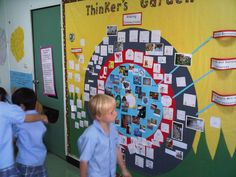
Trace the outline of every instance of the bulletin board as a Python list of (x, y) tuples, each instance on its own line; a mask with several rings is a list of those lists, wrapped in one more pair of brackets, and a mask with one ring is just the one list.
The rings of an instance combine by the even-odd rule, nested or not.
[(235, 80), (236, 74), (236, 23), (236, 1), (204, 0), (109, 0), (103, 1), (95, 0), (86, 0), (84, 1), (63, 1), (64, 24), (67, 97), (68, 155), (73, 158), (78, 160), (79, 156), (76, 141), (83, 132), (92, 122), (88, 109), (88, 101), (98, 93), (103, 93), (113, 96), (116, 101), (116, 110), (118, 114), (115, 123), (120, 136), (123, 158), (134, 177), (153, 176), (170, 177), (174, 176), (189, 177), (213, 177), (236, 177), (235, 169), (236, 159), (235, 151), (236, 143), (236, 84)]

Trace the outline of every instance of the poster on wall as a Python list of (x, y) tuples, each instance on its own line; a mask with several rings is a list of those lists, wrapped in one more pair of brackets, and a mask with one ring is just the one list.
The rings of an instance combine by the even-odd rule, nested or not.
[(23, 87), (25, 87), (33, 89), (32, 76), (33, 75), (29, 73), (25, 73), (16, 71), (10, 71), (10, 88), (12, 93), (17, 89)]
[(52, 51), (52, 47), (50, 46), (48, 47), (44, 47), (40, 48), (40, 52), (41, 62), (43, 78), (43, 94), (45, 95), (54, 96), (56, 95), (55, 91), (54, 78), (53, 59)]
[[(192, 13), (193, 8), (202, 11), (203, 1), (164, 1), (122, 1), (117, 0), (104, 2), (98, 1), (87, 1), (65, 2), (64, 6), (65, 12), (65, 28), (66, 78), (68, 102), (68, 152), (74, 157), (80, 157), (76, 148), (76, 140), (92, 122), (89, 112), (88, 105), (89, 100), (98, 93), (110, 95), (115, 98), (117, 116), (115, 124), (120, 135), (123, 158), (127, 165), (136, 175), (151, 176), (165, 176), (182, 165), (189, 155), (194, 158), (192, 154), (196, 153), (200, 138), (202, 134), (216, 142), (207, 146), (212, 159), (214, 159), (220, 136), (220, 128), (212, 135), (207, 120), (211, 117), (217, 117), (221, 120), (222, 113), (214, 107), (207, 106), (211, 101), (211, 89), (217, 87), (222, 89), (217, 81), (217, 75), (212, 74), (216, 71), (211, 69), (209, 57), (213, 55), (212, 51), (216, 51), (215, 48), (220, 48), (223, 56), (226, 45), (222, 46), (213, 45), (209, 48), (205, 47), (214, 40), (211, 27), (199, 34), (196, 29), (189, 30), (189, 26), (196, 26), (196, 19), (201, 18), (204, 22), (205, 18), (199, 17), (199, 14), (192, 17), (186, 16), (186, 12)], [(232, 78), (225, 77), (223, 82), (227, 82), (228, 90), (233, 90)], [(234, 113), (226, 111), (232, 122)], [(233, 141), (227, 145), (234, 149)], [(215, 10), (215, 4), (208, 3)], [(199, 59), (199, 52), (204, 59)], [(218, 20), (213, 23), (217, 26)], [(167, 19), (175, 19), (167, 22)], [(202, 27), (196, 27), (199, 31)], [(186, 175), (180, 172), (180, 176)], [(231, 156), (234, 153), (232, 149)]]

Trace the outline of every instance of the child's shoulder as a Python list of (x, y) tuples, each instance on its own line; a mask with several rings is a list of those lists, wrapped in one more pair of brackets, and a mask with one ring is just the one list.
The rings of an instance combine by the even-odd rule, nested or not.
[(2, 110), (6, 111), (4, 112), (9, 111), (21, 111), (22, 113), (22, 110), (18, 105), (12, 104), (5, 102), (0, 102), (0, 106)]
[(87, 128), (85, 130), (83, 133), (83, 135), (87, 135), (88, 136), (96, 134), (95, 135), (97, 134), (97, 130), (96, 127), (93, 126), (93, 124), (91, 125)]
[(80, 147), (81, 146), (85, 143), (86, 145), (86, 142), (97, 142), (98, 138), (98, 133), (95, 128), (91, 125), (86, 129), (85, 130), (78, 138), (77, 141)]
[(98, 129), (97, 128), (97, 127), (92, 124), (93, 125), (91, 125), (87, 128), (85, 130), (79, 138), (80, 139), (87, 139), (94, 140), (98, 139), (99, 135), (100, 134)]

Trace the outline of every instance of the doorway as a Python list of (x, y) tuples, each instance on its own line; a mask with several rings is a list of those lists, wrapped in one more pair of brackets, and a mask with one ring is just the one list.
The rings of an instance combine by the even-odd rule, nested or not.
[[(61, 28), (61, 17), (60, 4), (55, 6), (47, 7), (46, 8), (36, 9), (31, 11), (32, 25), (33, 44), (34, 60), (35, 89), (39, 102), (43, 105), (44, 111), (49, 115), (49, 122), (47, 126), (47, 131), (45, 137), (45, 143), (49, 151), (65, 159), (65, 137), (64, 104), (64, 94), (63, 90), (64, 86), (63, 75), (62, 45)], [(47, 66), (42, 60), (42, 52), (41, 54), (43, 48), (49, 48), (51, 52), (51, 64), (53, 68), (51, 71), (52, 73), (52, 80), (54, 81), (49, 84), (54, 90), (54, 94), (48, 94), (45, 90), (45, 84), (46, 86), (45, 78), (46, 74), (43, 71), (43, 67)]]

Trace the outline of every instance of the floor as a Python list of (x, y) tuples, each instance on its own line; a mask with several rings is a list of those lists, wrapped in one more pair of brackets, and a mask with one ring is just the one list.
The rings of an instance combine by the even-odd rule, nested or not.
[(51, 153), (48, 153), (46, 161), (46, 165), (48, 172), (48, 176), (51, 177), (79, 177), (79, 168), (78, 168), (74, 166), (57, 156)]

